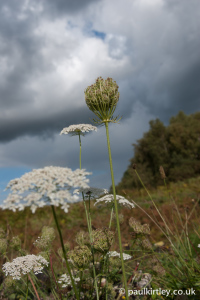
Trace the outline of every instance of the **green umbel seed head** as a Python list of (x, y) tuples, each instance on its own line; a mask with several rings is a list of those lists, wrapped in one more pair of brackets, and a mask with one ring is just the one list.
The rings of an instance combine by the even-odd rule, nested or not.
[(68, 252), (68, 256), (74, 266), (78, 268), (80, 271), (80, 269), (84, 269), (90, 262), (92, 259), (92, 254), (90, 250), (87, 246), (83, 245), (84, 246), (78, 246), (74, 248), (75, 249)]
[(97, 229), (94, 231), (92, 231), (93, 242), (93, 246), (95, 250), (104, 254), (107, 253), (110, 249), (110, 248), (114, 241), (114, 232), (109, 230), (110, 229), (105, 228), (103, 229)]
[(114, 111), (115, 111), (119, 98), (118, 86), (116, 82), (111, 78), (108, 77), (105, 81), (102, 77), (97, 77), (96, 82), (92, 85), (86, 88), (85, 93), (85, 99), (86, 103), (90, 110), (94, 112), (98, 118), (102, 121), (108, 121), (112, 119)]

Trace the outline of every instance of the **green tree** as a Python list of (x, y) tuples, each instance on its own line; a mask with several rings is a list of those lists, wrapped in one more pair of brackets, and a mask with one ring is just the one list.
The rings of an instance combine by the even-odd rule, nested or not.
[(130, 160), (130, 164), (128, 168), (125, 172), (121, 181), (118, 186), (118, 188), (139, 188), (140, 186), (132, 166), (135, 164), (138, 172), (146, 186), (151, 186), (155, 187), (162, 182), (159, 172), (159, 167), (162, 165), (165, 171), (167, 178), (171, 181), (183, 180), (187, 178), (198, 176), (200, 173), (200, 112), (191, 115), (187, 115), (180, 111), (177, 116), (171, 118), (168, 126), (166, 126), (158, 119), (150, 121), (150, 128), (136, 144), (133, 144), (134, 148), (134, 157)]

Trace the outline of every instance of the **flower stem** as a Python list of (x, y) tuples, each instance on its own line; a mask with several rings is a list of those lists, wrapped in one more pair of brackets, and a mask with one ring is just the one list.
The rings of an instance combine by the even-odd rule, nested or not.
[(27, 277), (27, 287), (26, 296), (25, 300), (27, 300), (28, 296), (28, 282), (29, 284), (28, 279), (28, 275)]
[[(30, 281), (32, 285), (36, 295), (37, 299), (40, 300), (38, 293), (34, 284), (32, 280), (30, 275), (28, 273), (28, 278)], [(28, 296), (28, 295), (27, 294), (27, 296)]]
[(77, 299), (79, 300), (79, 295), (78, 295), (76, 287), (74, 281), (73, 277), (71, 273), (71, 272), (67, 258), (66, 253), (64, 246), (62, 235), (59, 224), (57, 218), (54, 206), (51, 206), (53, 214), (57, 229), (59, 234), (61, 245), (63, 251), (63, 255), (66, 263), (67, 268), (71, 281), (72, 285), (76, 298)]
[(119, 244), (120, 254), (122, 269), (124, 284), (125, 289), (126, 299), (128, 299), (128, 292), (126, 278), (124, 263), (123, 258), (122, 245), (121, 238), (120, 227), (118, 211), (118, 207), (117, 203), (116, 196), (115, 186), (113, 169), (112, 162), (111, 150), (110, 143), (109, 135), (108, 122), (105, 121), (106, 132), (107, 140), (108, 151), (110, 164), (110, 168), (112, 184), (114, 199), (114, 203), (116, 218), (117, 228)]
[(81, 141), (80, 132), (79, 134), (79, 143), (80, 147), (79, 158), (80, 168), (81, 170)]
[[(84, 194), (82, 191), (82, 196), (85, 210), (87, 222), (89, 235), (90, 239), (90, 241), (91, 245), (93, 241), (92, 238), (92, 228), (91, 223), (90, 206), (90, 197), (89, 200), (89, 215), (88, 213), (85, 200), (84, 198)], [(96, 292), (97, 300), (99, 300), (99, 296), (97, 283), (96, 274), (94, 263), (94, 252), (92, 247), (93, 264), (93, 270), (94, 280), (95, 288)], [(79, 143), (80, 147), (79, 162), (80, 170), (81, 168), (81, 137), (79, 133)]]

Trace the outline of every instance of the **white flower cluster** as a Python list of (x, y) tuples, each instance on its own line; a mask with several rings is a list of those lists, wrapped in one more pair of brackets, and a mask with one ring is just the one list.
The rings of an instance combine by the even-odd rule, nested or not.
[(80, 193), (82, 194), (83, 193), (85, 201), (87, 199), (97, 199), (103, 195), (108, 194), (108, 190), (107, 189), (95, 188), (90, 187), (88, 188), (84, 188), (78, 189), (74, 192)]
[(40, 169), (35, 169), (32, 171), (23, 175), (22, 177), (10, 181), (5, 189), (9, 189), (12, 191), (4, 201), (4, 204), (0, 206), (3, 209), (9, 209), (14, 211), (19, 210), (24, 210), (25, 207), (30, 207), (33, 214), (38, 207), (43, 207), (46, 205), (62, 206), (60, 207), (66, 212), (68, 212), (68, 208), (69, 206), (67, 202), (71, 203), (79, 201), (79, 197), (75, 195), (74, 190), (71, 194), (70, 189), (84, 188), (88, 188), (88, 184), (89, 180), (85, 176), (92, 174), (83, 170), (78, 169), (73, 171), (69, 168), (57, 167), (51, 166)]
[(198, 244), (199, 249), (200, 248), (200, 244)]
[(64, 129), (60, 132), (60, 136), (62, 134), (69, 134), (69, 133), (73, 135), (84, 135), (85, 132), (93, 131), (97, 131), (97, 127), (93, 126), (89, 124), (79, 124), (75, 125), (70, 125), (69, 127), (63, 128)]
[[(133, 203), (132, 203), (128, 200), (123, 197), (124, 196), (116, 195), (116, 199), (120, 205), (121, 205), (125, 206), (129, 208), (133, 208), (135, 207)], [(113, 194), (109, 194), (107, 195), (106, 195), (102, 197), (97, 200), (96, 201), (94, 205), (97, 205), (102, 203), (103, 202), (107, 204), (108, 203), (110, 203), (114, 201), (114, 196)]]
[[(64, 274), (62, 275), (61, 276), (58, 281), (58, 283), (63, 284), (62, 287), (64, 288), (68, 286), (72, 286), (71, 279), (69, 275)], [(79, 277), (75, 278), (73, 277), (75, 284), (80, 281), (80, 278)]]
[(41, 256), (36, 256), (32, 254), (33, 255), (28, 255), (15, 258), (10, 264), (10, 262), (6, 262), (3, 266), (2, 269), (7, 277), (9, 275), (13, 277), (13, 279), (17, 279), (17, 280), (21, 279), (22, 274), (24, 274), (24, 275), (32, 271), (36, 274), (43, 273), (41, 272), (44, 267), (43, 265), (44, 265), (48, 266), (48, 262)]
[[(120, 258), (120, 253), (119, 253), (115, 251), (109, 251), (108, 253), (109, 257), (116, 257)], [(133, 257), (127, 254), (123, 253), (123, 260), (128, 260), (132, 258)]]

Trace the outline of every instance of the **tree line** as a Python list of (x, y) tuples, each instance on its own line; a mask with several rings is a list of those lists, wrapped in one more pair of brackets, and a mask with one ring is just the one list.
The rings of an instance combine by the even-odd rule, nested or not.
[(131, 158), (129, 166), (125, 172), (120, 183), (118, 184), (117, 188), (136, 188), (141, 186), (138, 180), (133, 167), (134, 166), (142, 179), (146, 186), (156, 187), (163, 183), (159, 170), (161, 165), (164, 169), (167, 180), (175, 182), (200, 175), (200, 111), (194, 114), (188, 115), (181, 111), (177, 115), (171, 118), (167, 127), (158, 119), (150, 121), (150, 128), (137, 143), (133, 144), (134, 150), (134, 156)]

